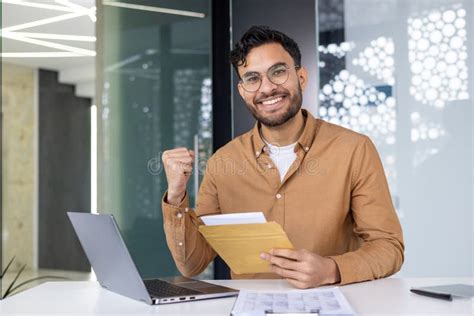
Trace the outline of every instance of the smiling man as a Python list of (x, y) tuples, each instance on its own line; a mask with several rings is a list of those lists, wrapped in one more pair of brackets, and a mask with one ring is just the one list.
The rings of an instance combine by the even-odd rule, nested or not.
[(186, 190), (195, 154), (186, 148), (177, 148), (163, 152), (163, 160), (169, 187), (162, 204), (165, 230), (167, 242), (178, 268), (184, 276), (192, 276), (202, 272), (217, 255), (198, 232), (199, 216), (262, 210), (267, 220), (280, 223), (296, 249), (276, 249), (260, 254), (261, 259), (269, 262), (269, 272), (263, 274), (239, 275), (232, 273), (232, 278), (284, 278), (298, 288), (308, 288), (326, 284), (344, 284), (382, 278), (399, 271), (404, 259), (404, 247), (401, 226), (392, 204), (383, 168), (376, 149), (368, 137), (315, 118), (302, 107), (302, 93), (307, 84), (308, 75), (301, 63), (301, 56), (297, 43), (283, 33), (261, 26), (254, 26), (246, 32), (231, 53), (230, 59), (240, 79), (238, 86), (239, 92), (257, 122), (252, 130), (230, 142), (219, 150), (209, 159), (204, 178), (200, 188), (196, 210), (189, 210)]

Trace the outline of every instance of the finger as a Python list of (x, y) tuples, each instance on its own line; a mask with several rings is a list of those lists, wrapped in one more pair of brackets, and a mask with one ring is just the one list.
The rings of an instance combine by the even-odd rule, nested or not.
[(270, 267), (270, 271), (279, 275), (283, 277), (283, 278), (287, 278), (296, 280), (302, 282), (306, 281), (307, 278), (306, 274), (302, 273), (302, 272), (289, 269), (285, 269), (281, 267), (275, 265), (271, 265)]
[(193, 150), (185, 148), (186, 147), (182, 147), (169, 151), (174, 154), (177, 153), (186, 153), (192, 156), (196, 155), (195, 154), (195, 152)]
[(262, 260), (264, 260), (269, 261), (271, 257), (271, 255), (269, 253), (263, 252), (261, 253), (259, 254), (261, 255), (259, 255)]
[(269, 260), (268, 260), (271, 264), (276, 265), (282, 268), (294, 270), (298, 270), (300, 263), (294, 260), (276, 256), (270, 256)]
[(174, 151), (179, 151), (188, 152), (189, 150), (188, 148), (184, 147), (178, 147), (171, 150)]
[(193, 167), (185, 165), (183, 165), (181, 169), (184, 173), (192, 173), (193, 169)]
[(193, 164), (179, 163), (177, 164), (177, 168), (181, 169), (185, 170), (184, 169), (188, 170), (191, 169), (192, 171), (193, 167)]
[(192, 166), (194, 162), (192, 160), (184, 158), (178, 158), (176, 159), (172, 159), (165, 162), (166, 165), (170, 166), (174, 166), (187, 165)]
[(191, 154), (189, 151), (180, 151), (176, 152), (167, 152), (163, 153), (162, 158), (164, 160), (175, 158), (189, 157), (194, 158), (194, 154), (193, 151)]
[(188, 152), (181, 152), (179, 153), (172, 153), (168, 154), (165, 158), (167, 159), (180, 158), (186, 158), (184, 157), (190, 158), (194, 158), (194, 156), (189, 154)]
[(183, 164), (175, 164), (170, 166), (164, 169), (169, 171), (181, 173), (184, 172), (192, 172), (193, 168), (192, 166)]
[(302, 289), (307, 289), (311, 287), (309, 283), (304, 282), (297, 280), (289, 278), (285, 279), (292, 285), (297, 288)]
[(276, 256), (290, 259), (295, 260), (301, 261), (303, 259), (301, 253), (301, 251), (299, 251), (291, 249), (273, 249), (269, 252), (274, 256)]
[(171, 158), (166, 160), (162, 160), (165, 165), (182, 164), (193, 165), (194, 163), (194, 159), (188, 156), (189, 157), (183, 157)]
[(193, 164), (194, 160), (192, 157), (186, 156), (188, 157), (171, 158), (170, 161), (180, 163), (189, 164)]
[(185, 172), (192, 172), (193, 168), (193, 166), (191, 165), (179, 163), (176, 163), (172, 165), (171, 164), (170, 168), (172, 171)]
[(164, 151), (163, 154), (164, 156), (169, 155), (181, 153), (189, 153), (188, 149), (183, 147), (179, 148), (177, 148)]

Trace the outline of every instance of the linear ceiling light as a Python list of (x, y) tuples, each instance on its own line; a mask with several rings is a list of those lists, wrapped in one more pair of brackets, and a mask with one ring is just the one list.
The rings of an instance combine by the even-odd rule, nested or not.
[(68, 0), (55, 0), (55, 2), (71, 9), (75, 12), (81, 12), (88, 16), (93, 22), (96, 22), (96, 16), (95, 11), (96, 13), (96, 7), (94, 6), (90, 8), (88, 8), (72, 2)]
[(97, 21), (96, 14), (96, 8), (95, 6), (91, 8), (88, 15), (91, 20), (91, 21), (95, 23)]
[(1, 29), (1, 31), (11, 32), (24, 29), (38, 26), (57, 22), (71, 19), (85, 15), (84, 13), (80, 12), (81, 13), (73, 12), (75, 13), (70, 13), (61, 15), (54, 17), (35, 21), (22, 24), (8, 27)]
[(55, 2), (69, 8), (75, 12), (83, 12), (87, 14), (89, 10), (89, 8), (84, 7), (80, 5), (73, 3), (68, 0), (55, 0)]
[(123, 8), (139, 10), (146, 11), (161, 13), (177, 15), (193, 17), (200, 18), (205, 18), (205, 14), (197, 12), (180, 10), (166, 8), (160, 7), (140, 5), (133, 4), (121, 2), (115, 2), (103, 1), (103, 5), (118, 7)]
[(96, 42), (96, 37), (92, 36), (67, 35), (61, 34), (38, 33), (29, 32), (5, 32), (12, 34), (17, 35), (21, 37), (35, 38), (52, 39), (68, 41), (90, 42)]
[(1, 37), (32, 44), (61, 50), (61, 52), (28, 52), (6, 53), (0, 53), (3, 58), (27, 58), (31, 57), (35, 58), (48, 57), (69, 57), (96, 56), (96, 51), (60, 44), (49, 41), (39, 39), (90, 42), (96, 42), (95, 36), (85, 36), (61, 34), (55, 34), (28, 32), (14, 32), (17, 31), (27, 29), (43, 25), (51, 24), (62, 21), (69, 20), (84, 16), (88, 16), (94, 23), (96, 19), (95, 15), (96, 6), (89, 8), (73, 3), (68, 0), (54, 0), (58, 5), (27, 1), (15, 0), (0, 0), (0, 2), (21, 6), (31, 7), (66, 12), (65, 14), (30, 22), (6, 27), (0, 30)]
[(79, 48), (67, 45), (59, 44), (51, 42), (19, 36), (14, 33), (2, 32), (2, 37), (24, 42), (28, 43), (42, 46), (66, 51), (84, 55), (87, 56), (97, 56), (95, 51)]
[(39, 8), (66, 12), (77, 12), (69, 7), (55, 5), (36, 2), (32, 2), (17, 0), (1, 0), (2, 3), (6, 3), (11, 4), (18, 5), (22, 6)]
[(4, 53), (0, 53), (0, 57), (3, 58), (44, 58), (65, 57), (90, 57), (85, 55), (69, 52), (16, 52), (12, 53), (6, 52)]

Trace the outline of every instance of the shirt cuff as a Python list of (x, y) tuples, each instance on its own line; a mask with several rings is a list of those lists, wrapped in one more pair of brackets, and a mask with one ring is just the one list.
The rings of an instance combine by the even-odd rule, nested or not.
[(167, 201), (167, 197), (168, 191), (166, 191), (163, 196), (162, 201), (162, 205), (165, 210), (167, 209), (171, 211), (172, 210), (176, 211), (177, 210), (184, 210), (184, 209), (189, 207), (189, 197), (186, 191), (185, 194), (185, 195), (181, 202), (177, 206), (172, 204), (169, 204)]
[(187, 192), (179, 205), (173, 205), (166, 202), (167, 198), (167, 192), (164, 193), (162, 200), (163, 222), (168, 246), (177, 264), (184, 263), (186, 254), (186, 243), (185, 236), (186, 220), (187, 216), (190, 212), (188, 207), (189, 203), (189, 198)]
[(359, 262), (355, 262), (354, 258), (347, 254), (342, 254), (344, 255), (328, 256), (326, 257), (330, 258), (334, 260), (339, 270), (340, 276), (340, 281), (337, 285), (344, 285), (356, 282), (365, 281), (364, 272), (358, 273), (357, 269), (358, 264), (362, 264)]

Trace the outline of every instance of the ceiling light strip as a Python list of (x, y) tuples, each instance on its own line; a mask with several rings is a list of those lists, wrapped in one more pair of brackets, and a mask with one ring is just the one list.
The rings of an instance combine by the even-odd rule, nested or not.
[(146, 11), (161, 13), (177, 15), (193, 17), (200, 18), (205, 18), (205, 14), (197, 12), (180, 10), (159, 7), (140, 5), (133, 4), (121, 2), (115, 2), (103, 1), (103, 5), (131, 9)]
[(96, 52), (95, 51), (79, 48), (67, 45), (59, 44), (51, 42), (25, 37), (18, 36), (13, 33), (7, 33), (2, 33), (2, 37), (24, 42), (28, 43), (42, 46), (66, 51), (84, 55), (87, 56), (96, 56)]
[(89, 57), (82, 54), (73, 53), (71, 52), (14, 52), (10, 53), (6, 52), (7, 53), (0, 53), (0, 57), (3, 58), (44, 58), (65, 57)]
[(1, 0), (0, 2), (4, 3), (11, 4), (28, 7), (32, 7), (46, 9), (57, 11), (70, 12), (75, 12), (75, 10), (74, 10), (69, 7), (54, 5), (42, 3), (17, 0)]
[(27, 32), (2, 32), (2, 36), (5, 33), (16, 35), (22, 37), (35, 38), (52, 39), (70, 41), (91, 42), (95, 42), (97, 37), (91, 36), (67, 35), (61, 34), (59, 34), (39, 33)]
[(65, 20), (67, 20), (82, 16), (87, 14), (75, 12), (74, 13), (70, 13), (61, 15), (54, 17), (35, 21), (22, 24), (8, 27), (1, 29), (1, 31), (10, 32), (24, 29), (38, 26), (42, 25), (49, 24)]
[(55, 2), (62, 5), (66, 7), (69, 7), (72, 11), (77, 12), (81, 12), (85, 14), (88, 14), (89, 12), (89, 8), (84, 7), (78, 4), (72, 3), (70, 1), (66, 0), (55, 0)]
[(91, 20), (91, 21), (95, 23), (97, 21), (96, 14), (96, 8), (95, 6), (93, 7), (89, 10), (89, 14), (88, 15)]

